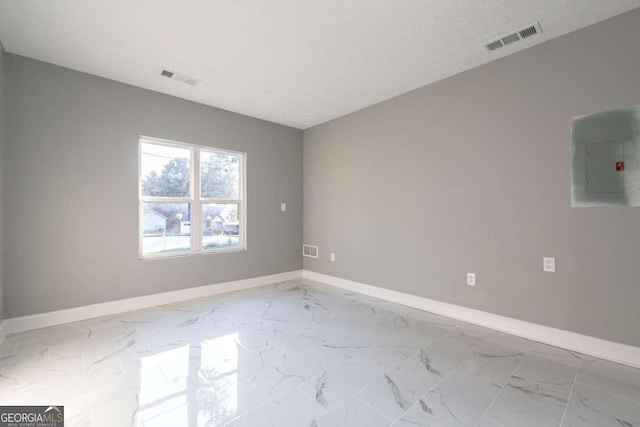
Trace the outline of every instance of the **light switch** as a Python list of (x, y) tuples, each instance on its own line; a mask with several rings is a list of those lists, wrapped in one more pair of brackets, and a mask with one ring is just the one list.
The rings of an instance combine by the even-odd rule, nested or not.
[(281, 203), (281, 211), (284, 211), (282, 212), (286, 211), (286, 203)]

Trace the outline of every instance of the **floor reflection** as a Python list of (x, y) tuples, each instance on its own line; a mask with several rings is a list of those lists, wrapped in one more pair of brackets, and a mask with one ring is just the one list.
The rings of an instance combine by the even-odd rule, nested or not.
[(267, 426), (288, 427), (458, 425), (494, 426), (501, 425), (534, 426), (548, 425), (603, 426), (614, 420), (620, 425), (636, 425), (640, 417), (640, 370), (375, 299), (311, 283), (288, 282), (268, 288), (184, 302), (8, 336), (0, 347), (0, 402), (4, 405), (65, 405), (66, 427), (197, 427), (204, 426), (243, 427)]
[(238, 412), (240, 404), (240, 386), (238, 382), (239, 351), (238, 345), (238, 333), (232, 333), (221, 337), (204, 340), (198, 345), (186, 345), (141, 358), (138, 426), (215, 426), (226, 420), (233, 418)]

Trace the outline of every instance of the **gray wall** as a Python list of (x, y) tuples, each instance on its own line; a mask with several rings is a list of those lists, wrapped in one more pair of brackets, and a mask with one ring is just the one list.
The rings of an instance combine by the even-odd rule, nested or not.
[[(633, 345), (640, 346), (640, 212), (637, 208), (578, 209), (570, 207), (570, 129), (573, 116), (640, 103), (640, 9), (620, 16), (305, 131), (304, 138), (304, 243), (320, 245), (320, 259), (304, 258), (305, 269)], [(556, 256), (557, 273), (542, 273), (542, 256)], [(477, 287), (466, 287), (466, 272), (477, 273)], [(336, 252), (336, 263), (329, 262), (329, 252)]]
[[(302, 131), (201, 105), (7, 53), (5, 57), (6, 84), (6, 183), (5, 205), (7, 262), (6, 281), (6, 318), (101, 302), (301, 269), (300, 249), (302, 230)], [(139, 134), (247, 152), (248, 251), (243, 252), (141, 261), (138, 257), (137, 147)], [(287, 202), (287, 212), (280, 212), (280, 202)]]
[(4, 239), (3, 216), (4, 211), (3, 206), (4, 170), (5, 158), (4, 150), (5, 120), (5, 77), (5, 60), (4, 62), (5, 55), (2, 43), (0, 40), (0, 322), (4, 317), (4, 290), (5, 286), (4, 257)]

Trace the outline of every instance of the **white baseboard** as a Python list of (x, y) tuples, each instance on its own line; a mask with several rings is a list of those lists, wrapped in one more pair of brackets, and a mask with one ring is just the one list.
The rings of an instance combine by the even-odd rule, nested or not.
[(356, 282), (327, 275), (306, 270), (303, 270), (303, 277), (312, 280), (350, 291), (378, 298), (410, 307), (456, 319), (547, 344), (635, 367), (640, 367), (640, 348), (533, 323), (456, 305), (425, 298), (405, 293)]
[(0, 323), (0, 347), (6, 335), (6, 333), (4, 329), (5, 325), (4, 320), (1, 320)]
[(187, 300), (261, 287), (280, 282), (297, 279), (302, 277), (342, 289), (378, 298), (410, 307), (456, 319), (562, 348), (640, 368), (640, 348), (520, 320), (478, 310), (361, 283), (306, 270), (289, 272), (204, 286), (169, 292), (90, 305), (45, 313), (5, 319), (0, 324), (0, 345), (6, 334), (14, 333), (78, 321)]
[(302, 278), (302, 272), (298, 270), (289, 272), (240, 280), (215, 284), (144, 296), (89, 305), (50, 312), (5, 319), (0, 325), (0, 343), (4, 335), (100, 317), (171, 303), (259, 287), (290, 280)]

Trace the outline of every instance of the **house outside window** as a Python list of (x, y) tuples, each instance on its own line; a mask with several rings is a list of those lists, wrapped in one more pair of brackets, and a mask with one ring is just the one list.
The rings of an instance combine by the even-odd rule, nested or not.
[(242, 153), (145, 137), (140, 137), (139, 142), (139, 258), (158, 258), (183, 255), (237, 251), (246, 249), (246, 211), (245, 188), (246, 154)]

